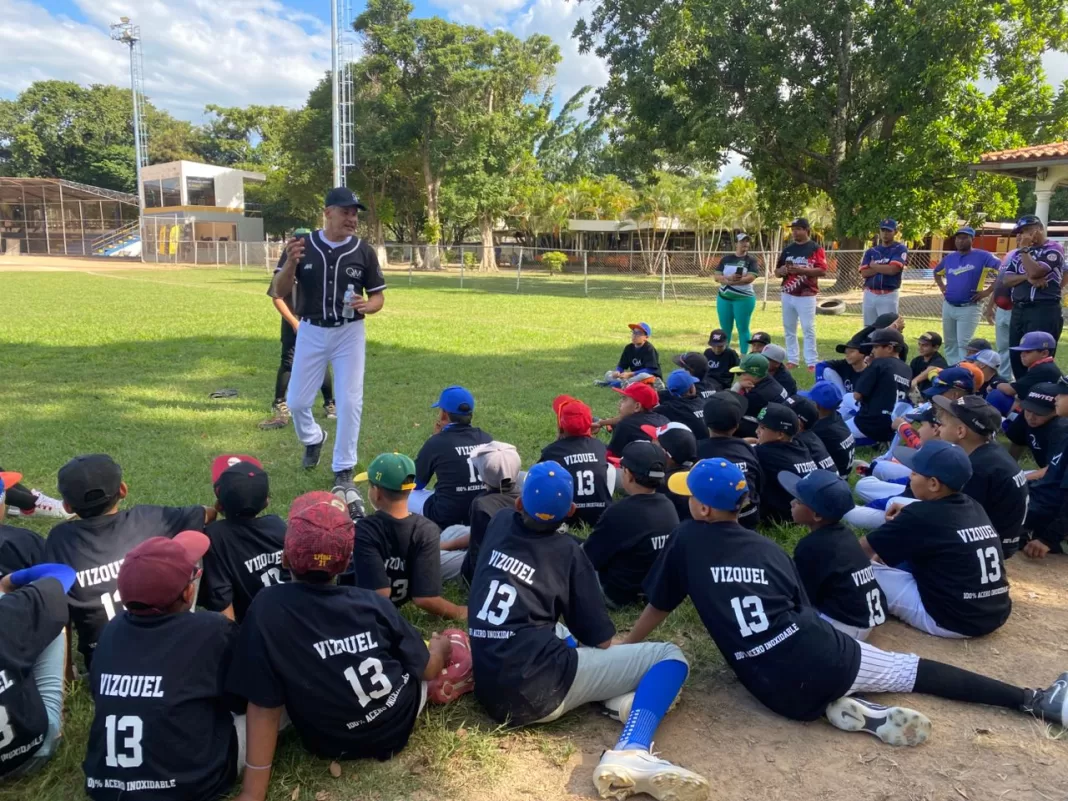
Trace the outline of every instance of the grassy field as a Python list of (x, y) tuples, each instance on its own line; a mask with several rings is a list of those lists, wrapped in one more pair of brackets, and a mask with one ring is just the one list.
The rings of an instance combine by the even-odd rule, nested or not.
[[(272, 478), (271, 512), (283, 515), (296, 494), (330, 487), (329, 459), (314, 473), (299, 469), (301, 451), (291, 429), (262, 433), (256, 425), (269, 411), (278, 356), (278, 318), (266, 296), (264, 275), (206, 269), (165, 272), (3, 273), (4, 320), (0, 328), (2, 465), (25, 474), (26, 483), (54, 495), (57, 468), (77, 453), (108, 452), (123, 465), (132, 503), (212, 503), (209, 461), (224, 451), (252, 453), (262, 459)], [(443, 386), (457, 382), (471, 388), (477, 399), (476, 424), (517, 447), (528, 465), (556, 434), (550, 400), (561, 392), (585, 399), (600, 417), (614, 413), (617, 396), (593, 386), (592, 379), (613, 364), (628, 340), (627, 321), (648, 320), (663, 362), (681, 351), (704, 348), (709, 329), (716, 326), (713, 305), (495, 294), (484, 291), (402, 286), (389, 292), (385, 310), (369, 322), (367, 387), (360, 464), (389, 449), (414, 455), (433, 428), (432, 403)], [(406, 753), (390, 763), (349, 763), (340, 780), (330, 777), (326, 763), (307, 756), (292, 735), (283, 738), (270, 799), (399, 799), (461, 796), (475, 788), (490, 787), (511, 753), (534, 751), (554, 765), (564, 765), (573, 752), (571, 734), (588, 719), (582, 713), (533, 732), (500, 732), (469, 697), (454, 705), (425, 711)], [(82, 799), (81, 763), (92, 709), (83, 681), (70, 692), (63, 744), (47, 771), (32, 780), (0, 788), (0, 801)], [(695, 665), (687, 690), (699, 694), (713, 682), (721, 661), (689, 604), (658, 633), (678, 641)], [(820, 352), (827, 356), (861, 326), (857, 317), (820, 318)], [(777, 307), (757, 315), (753, 325), (782, 340)], [(784, 528), (767, 532), (791, 550), (801, 532)], [(407, 606), (404, 612), (425, 632), (440, 625)], [(236, 400), (210, 400), (208, 394), (224, 387), (240, 391)], [(926, 320), (906, 329), (910, 341), (931, 325)], [(617, 625), (630, 625), (638, 609), (618, 614)], [(808, 372), (797, 372), (800, 385), (812, 383)]]

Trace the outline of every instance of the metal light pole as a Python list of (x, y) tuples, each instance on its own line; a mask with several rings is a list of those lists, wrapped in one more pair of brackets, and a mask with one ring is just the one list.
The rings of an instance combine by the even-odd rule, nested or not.
[(352, 69), (355, 53), (354, 32), (352, 28), (353, 17), (350, 0), (331, 0), (331, 69), (333, 166), (334, 186), (345, 186), (347, 182), (347, 169), (354, 166), (355, 156), (353, 115), (354, 111)]
[(141, 39), (139, 26), (133, 25), (128, 17), (121, 17), (119, 23), (110, 26), (112, 39), (126, 44), (130, 51), (130, 76), (132, 97), (137, 191), (140, 211), (143, 213), (145, 206), (145, 194), (141, 175), (142, 167), (147, 165), (146, 147), (147, 139), (144, 123), (143, 106), (144, 102), (143, 81), (143, 65), (140, 43)]
[(340, 93), (339, 70), (340, 64), (338, 18), (338, 0), (331, 0), (331, 77), (332, 99), (332, 136), (333, 158), (333, 183), (335, 187), (344, 185), (344, 172), (341, 155), (340, 118), (339, 97)]

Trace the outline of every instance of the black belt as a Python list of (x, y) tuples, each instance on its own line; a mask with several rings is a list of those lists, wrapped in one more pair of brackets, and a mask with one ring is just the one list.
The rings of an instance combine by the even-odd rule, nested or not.
[(350, 319), (344, 318), (335, 321), (311, 319), (309, 318), (301, 318), (301, 321), (317, 327), (329, 328), (340, 327), (348, 323), (355, 322), (364, 318), (360, 317)]
[(951, 306), (960, 308), (963, 307), (974, 306), (979, 303), (976, 301), (972, 301), (960, 303), (956, 303), (946, 300), (945, 302)]
[(1014, 308), (1018, 307), (1022, 308), (1025, 307), (1053, 305), (1059, 305), (1061, 301), (1054, 299), (1048, 299), (1050, 300), (1018, 301), (1020, 302), (1013, 301)]

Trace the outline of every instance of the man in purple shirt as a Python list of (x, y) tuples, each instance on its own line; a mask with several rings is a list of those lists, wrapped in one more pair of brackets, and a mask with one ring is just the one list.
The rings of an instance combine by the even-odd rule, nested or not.
[[(1012, 310), (1010, 324), (1010, 346), (1017, 346), (1026, 332), (1033, 331), (1047, 331), (1058, 341), (1063, 327), (1061, 304), (1062, 292), (1061, 285), (1064, 262), (1064, 254), (1061, 246), (1048, 240), (1042, 220), (1034, 215), (1026, 215), (1018, 220), (1015, 231), (1027, 245), (1022, 245), (1007, 266), (1000, 282), (1011, 290)], [(1019, 351), (1011, 351), (1013, 374), (1018, 378), (1028, 370), (1020, 360)]]
[(859, 271), (864, 279), (863, 310), (864, 326), (872, 325), (880, 315), (890, 313), (899, 314), (899, 294), (903, 271), (907, 263), (908, 251), (904, 243), (895, 241), (897, 222), (892, 219), (885, 219), (880, 223), (879, 242), (864, 253)]
[(944, 297), (942, 317), (946, 359), (951, 364), (959, 363), (964, 357), (964, 345), (972, 338), (980, 320), (980, 302), (993, 292), (993, 284), (986, 288), (988, 277), (996, 275), (1001, 262), (988, 251), (972, 248), (975, 230), (967, 226), (959, 229), (955, 235), (955, 252), (947, 254), (935, 269), (934, 278)]

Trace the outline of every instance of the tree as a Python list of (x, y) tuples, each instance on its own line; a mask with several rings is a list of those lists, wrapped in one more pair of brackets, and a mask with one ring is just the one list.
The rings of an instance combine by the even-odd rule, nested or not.
[(566, 101), (548, 127), (535, 143), (534, 150), (538, 166), (549, 182), (570, 182), (602, 172), (603, 163), (606, 153), (606, 138), (611, 126), (610, 121), (602, 115), (594, 117), (579, 117), (579, 111), (592, 88), (587, 86), (582, 88)]

